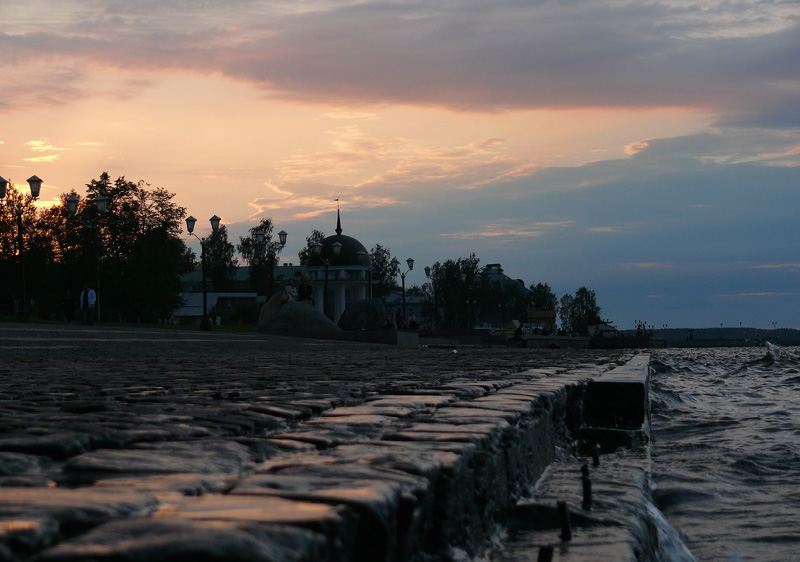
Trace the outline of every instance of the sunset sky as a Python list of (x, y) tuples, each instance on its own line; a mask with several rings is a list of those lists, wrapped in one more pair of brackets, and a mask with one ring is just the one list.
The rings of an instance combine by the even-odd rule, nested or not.
[(44, 179), (43, 204), (72, 189), (85, 194), (84, 185), (104, 172), (168, 189), (206, 231), (209, 217), (217, 213), (229, 229), (233, 243), (261, 218), (272, 216), (276, 229), (290, 232), (283, 259), (293, 262), (313, 227), (333, 235), (339, 198), (344, 231), (370, 248), (380, 242), (401, 260), (416, 259), (408, 284), (423, 283), (423, 266), (475, 252), (483, 264), (500, 262), (508, 275), (530, 283), (548, 282), (559, 296), (585, 285), (595, 290), (604, 316), (623, 329), (642, 319), (660, 328), (729, 326), (800, 327), (800, 9), (794, 1), (726, 0), (398, 1), (295, 0), (0, 0), (0, 175), (21, 187), (33, 173)]

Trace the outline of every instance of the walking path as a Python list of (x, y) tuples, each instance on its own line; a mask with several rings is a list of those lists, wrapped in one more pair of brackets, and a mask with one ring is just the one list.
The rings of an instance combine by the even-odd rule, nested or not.
[(431, 560), (478, 549), (519, 496), (555, 458), (555, 436), (568, 431), (570, 393), (612, 367), (625, 351), (482, 349), (410, 349), (242, 334), (21, 325), (0, 325), (0, 547), (0, 560), (203, 560), (407, 560), (426, 552)]

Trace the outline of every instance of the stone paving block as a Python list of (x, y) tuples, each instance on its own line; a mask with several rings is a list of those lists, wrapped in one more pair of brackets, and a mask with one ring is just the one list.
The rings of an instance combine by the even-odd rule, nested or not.
[(472, 407), (463, 402), (459, 402), (451, 406), (447, 406), (438, 410), (435, 417), (436, 423), (494, 423), (504, 421), (508, 423), (514, 423), (520, 419), (521, 415), (518, 413), (479, 407), (479, 406)]
[[(353, 471), (353, 466), (340, 464), (311, 467), (299, 467), (293, 470), (288, 469), (276, 474), (259, 474), (246, 479), (232, 491), (231, 495), (264, 495), (336, 505), (347, 505), (359, 514), (354, 559), (381, 561), (395, 558), (398, 553), (398, 545), (408, 541), (406, 534), (416, 506), (416, 496), (413, 492), (423, 494), (427, 483), (420, 480), (405, 486), (415, 488), (404, 493), (404, 483), (399, 480), (399, 475), (384, 471), (370, 470)], [(411, 479), (405, 474), (405, 480)]]
[(453, 420), (441, 420), (437, 417), (424, 422), (418, 422), (404, 429), (401, 433), (413, 432), (428, 433), (467, 434), (478, 434), (498, 438), (498, 435), (512, 426), (506, 421), (501, 419), (490, 422), (456, 422)]
[(139, 444), (132, 448), (123, 450), (107, 449), (94, 451), (77, 456), (66, 463), (63, 468), (65, 476), (72, 481), (89, 482), (103, 478), (128, 475), (184, 473), (239, 473), (252, 462), (252, 458), (246, 446), (231, 441), (211, 440)]
[[(327, 426), (337, 426), (350, 427), (356, 430), (363, 428), (364, 430), (379, 429), (384, 428), (396, 422), (397, 418), (392, 416), (382, 415), (371, 413), (370, 414), (332, 415), (322, 416), (303, 422), (303, 427)], [(336, 409), (331, 412), (336, 412), (340, 409)]]
[(519, 413), (523, 415), (532, 415), (535, 409), (535, 403), (517, 397), (511, 396), (506, 397), (502, 396), (492, 395), (476, 399), (473, 404), (478, 407), (484, 407)]
[(192, 498), (176, 507), (158, 513), (156, 517), (176, 520), (201, 521), (248, 522), (262, 524), (279, 524), (290, 525), (309, 529), (326, 537), (330, 550), (338, 555), (340, 560), (353, 560), (358, 519), (355, 513), (345, 507), (311, 502), (290, 500), (274, 496), (232, 495), (211, 495), (198, 498)]
[(472, 385), (456, 383), (442, 385), (438, 390), (447, 394), (451, 394), (455, 396), (459, 399), (473, 399), (486, 394), (493, 389), (480, 385)]
[(3, 488), (0, 492), (0, 543), (15, 552), (30, 553), (42, 548), (62, 538), (91, 528), (102, 523), (116, 519), (145, 515), (157, 510), (158, 503), (153, 497), (138, 492), (121, 490), (80, 490), (56, 488)]
[(170, 562), (180, 560), (212, 562), (322, 562), (335, 559), (324, 536), (310, 530), (282, 525), (264, 525), (248, 522), (198, 521), (159, 519), (152, 519), (114, 522), (102, 526), (82, 536), (46, 550), (36, 559), (42, 562), (112, 561), (117, 562)]
[(271, 440), (265, 437), (253, 437), (243, 436), (231, 438), (233, 441), (247, 447), (254, 462), (259, 463), (267, 459), (283, 454), (284, 450)]
[(385, 434), (385, 440), (404, 441), (429, 442), (464, 442), (479, 445), (487, 438), (487, 434), (483, 432), (424, 431), (410, 429), (408, 430), (396, 431)]
[(4, 452), (0, 452), (0, 476), (32, 475), (40, 473), (43, 466), (49, 464), (49, 459), (39, 456), (20, 453)]
[(322, 399), (308, 398), (306, 399), (295, 399), (287, 401), (286, 405), (290, 407), (299, 406), (307, 408), (313, 413), (317, 414), (334, 408), (340, 405), (350, 405), (348, 401), (343, 399)]
[(56, 459), (64, 459), (82, 453), (91, 449), (103, 439), (102, 435), (65, 431), (55, 431), (42, 434), (19, 434), (0, 437), (0, 451), (15, 452), (50, 457)]
[(0, 487), (44, 487), (51, 488), (57, 486), (57, 482), (44, 475), (19, 475), (17, 476), (8, 476), (0, 477)]
[(291, 439), (276, 438), (271, 436), (267, 440), (269, 443), (274, 445), (282, 451), (291, 453), (315, 451), (317, 448), (312, 444)]
[(369, 402), (358, 406), (342, 407), (322, 413), (321, 417), (333, 417), (357, 415), (373, 415), (388, 416), (401, 419), (412, 418), (418, 415), (418, 409), (409, 407), (401, 407), (381, 405), (374, 402)]
[(198, 496), (208, 494), (219, 494), (228, 492), (239, 480), (239, 474), (214, 473), (214, 474), (180, 473), (176, 474), (162, 474), (137, 477), (130, 477), (114, 478), (96, 481), (93, 485), (93, 489), (110, 489), (140, 491), (152, 494), (166, 492), (176, 492), (188, 496)]
[(405, 407), (414, 408), (418, 410), (425, 410), (431, 413), (438, 407), (456, 401), (455, 397), (451, 395), (442, 395), (418, 394), (416, 395), (381, 395), (367, 398), (366, 403), (374, 407), (390, 406), (397, 407)]
[[(355, 508), (362, 518), (374, 518), (375, 508), (380, 506), (380, 498), (387, 499), (385, 514), (380, 518), (387, 522), (389, 531), (389, 544), (388, 557), (403, 559), (411, 555), (420, 545), (426, 534), (433, 529), (437, 488), (446, 454), (439, 452), (440, 465), (429, 467), (427, 474), (414, 473), (387, 462), (373, 458), (371, 464), (362, 457), (355, 462), (346, 462), (347, 454), (333, 456), (339, 461), (334, 464), (322, 464), (284, 469), (276, 474), (280, 477), (290, 476), (306, 478), (325, 486), (334, 486), (329, 490), (320, 489), (316, 491), (324, 500), (342, 501)], [(343, 498), (336, 492), (337, 482), (339, 487), (345, 482), (352, 482), (351, 491)], [(364, 487), (364, 493), (355, 493), (356, 487)], [(367, 536), (370, 531), (366, 529)]]
[(343, 444), (355, 443), (369, 438), (370, 431), (365, 431), (352, 427), (337, 427), (332, 424), (328, 426), (318, 427), (307, 427), (299, 428), (295, 431), (276, 434), (272, 437), (283, 440), (293, 440), (311, 444), (318, 449), (328, 449)]
[(256, 412), (267, 414), (287, 420), (292, 421), (299, 421), (309, 417), (312, 413), (310, 409), (296, 407), (294, 408), (290, 408), (283, 405), (253, 402), (255, 403), (249, 403), (247, 407)]

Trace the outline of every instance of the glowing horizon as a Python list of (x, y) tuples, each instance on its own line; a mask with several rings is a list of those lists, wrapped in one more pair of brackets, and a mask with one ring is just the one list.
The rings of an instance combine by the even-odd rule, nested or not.
[[(751, 320), (756, 325), (798, 323), (788, 312), (798, 303), (796, 255), (782, 240), (792, 237), (800, 163), (800, 117), (797, 112), (798, 13), (789, 7), (766, 2), (709, 2), (701, 19), (677, 1), (636, 7), (609, 1), (523, 5), (516, 2), (412, 5), (328, 0), (303, 4), (238, 0), (223, 5), (207, 0), (184, 7), (159, 2), (8, 0), (0, 10), (6, 26), (0, 37), (0, 70), (8, 87), (0, 95), (0, 175), (16, 181), (35, 173), (45, 180), (39, 205), (53, 204), (62, 192), (78, 191), (103, 172), (165, 188), (195, 217), (219, 215), (228, 226), (233, 243), (265, 215), (291, 234), (283, 260), (292, 261), (312, 228), (332, 232), (336, 198), (340, 200), (345, 230), (371, 248), (378, 242), (403, 259), (413, 254), (421, 264), (477, 253), (484, 264), (501, 262), (512, 277), (551, 284), (559, 295), (586, 284), (597, 291), (604, 313), (625, 328), (636, 318), (663, 319), (670, 324)], [(719, 308), (719, 294), (774, 294), (783, 300), (770, 310), (732, 304)], [(424, 283), (415, 270), (408, 282)]]

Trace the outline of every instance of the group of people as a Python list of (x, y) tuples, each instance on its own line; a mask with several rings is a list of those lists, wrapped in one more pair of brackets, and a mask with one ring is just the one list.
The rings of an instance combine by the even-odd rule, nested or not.
[(313, 288), (310, 280), (306, 275), (302, 275), (298, 287), (295, 286), (295, 280), (292, 278), (289, 279), (283, 293), (282, 298), (282, 303), (295, 302), (306, 302), (312, 306), (314, 306)]
[(72, 324), (74, 314), (76, 309), (80, 310), (81, 316), (81, 324), (88, 326), (94, 326), (97, 302), (97, 295), (88, 282), (83, 284), (83, 288), (76, 302), (70, 289), (65, 290), (65, 296), (61, 303), (61, 305), (67, 324)]
[(396, 324), (395, 325), (397, 329), (409, 329), (414, 330), (419, 329), (420, 325), (412, 309), (410, 312), (410, 315), (407, 323), (406, 321), (404, 312), (402, 308), (398, 308), (395, 317)]

